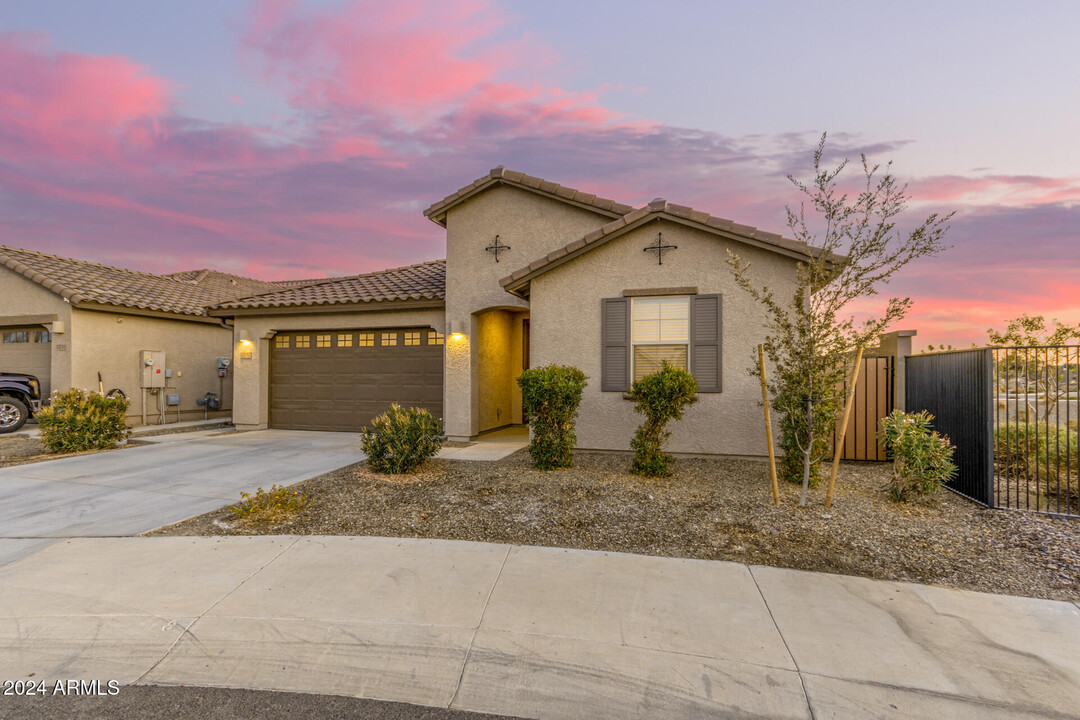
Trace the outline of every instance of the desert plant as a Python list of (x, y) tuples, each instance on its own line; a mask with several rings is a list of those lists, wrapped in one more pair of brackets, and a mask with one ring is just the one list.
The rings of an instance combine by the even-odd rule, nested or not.
[(76, 388), (53, 392), (50, 405), (34, 413), (40, 428), (42, 442), (51, 453), (78, 452), (97, 449), (111, 449), (120, 441), (127, 438), (130, 433), (125, 421), (129, 402), (126, 398), (107, 398), (98, 393)]
[(878, 438), (893, 458), (892, 475), (887, 490), (890, 496), (897, 501), (916, 499), (924, 500), (936, 495), (942, 484), (955, 477), (958, 468), (952, 461), (955, 446), (951, 445), (948, 438), (929, 428), (934, 417), (927, 412), (909, 413), (895, 410), (882, 420), (882, 426)]
[(522, 411), (529, 417), (532, 434), (529, 451), (535, 466), (543, 471), (572, 466), (572, 449), (576, 441), (575, 422), (583, 391), (587, 384), (587, 378), (582, 371), (574, 367), (555, 364), (524, 370), (517, 380), (522, 392)]
[(303, 509), (309, 502), (307, 496), (299, 491), (293, 491), (275, 484), (268, 492), (259, 486), (254, 495), (242, 492), (240, 502), (228, 507), (234, 519), (251, 523), (260, 522), (273, 522), (282, 520)]
[(999, 477), (1018, 480), (1021, 486), (1035, 488), (1034, 492), (1050, 503), (1056, 497), (1065, 508), (1076, 508), (1080, 493), (1080, 438), (1074, 421), (1068, 426), (1055, 426), (1044, 423), (1018, 423), (998, 425), (995, 429), (995, 471)]
[(436, 455), (442, 447), (443, 441), (442, 421), (433, 417), (428, 410), (417, 408), (404, 409), (393, 403), (388, 411), (374, 418), (370, 429), (365, 426), (361, 430), (361, 446), (368, 459), (368, 466), (375, 471), (388, 474), (409, 473), (426, 460)]
[(660, 371), (646, 376), (632, 384), (631, 393), (636, 402), (634, 411), (645, 416), (645, 421), (636, 431), (631, 445), (635, 452), (632, 471), (645, 476), (661, 477), (669, 474), (668, 466), (671, 458), (663, 449), (672, 432), (666, 430), (668, 422), (681, 419), (685, 409), (696, 401), (697, 383), (693, 375), (684, 369), (675, 368), (665, 360)]
[[(797, 211), (787, 207), (788, 226), (804, 257), (797, 267), (795, 293), (779, 299), (770, 288), (758, 286), (748, 263), (729, 251), (729, 264), (738, 284), (765, 308), (767, 321), (764, 351), (776, 369), (769, 384), (773, 407), (781, 417), (781, 445), (785, 456), (781, 469), (790, 480), (802, 479), (801, 505), (806, 505), (808, 490), (817, 474), (820, 461), (829, 455), (830, 438), (843, 405), (843, 384), (855, 349), (874, 345), (887, 327), (905, 316), (912, 303), (910, 298), (890, 298), (878, 315), (867, 313), (865, 306), (859, 308), (866, 319), (858, 326), (853, 313), (858, 302), (871, 297), (910, 261), (940, 253), (951, 215), (932, 214), (906, 232), (897, 229), (896, 218), (904, 212), (908, 197), (905, 186), (899, 183), (887, 165), (883, 174), (862, 155), (863, 185), (852, 198), (839, 183), (847, 161), (830, 170), (823, 165), (826, 138), (824, 134), (813, 156), (813, 179), (805, 184), (789, 174), (788, 178), (805, 198)], [(750, 374), (760, 375), (756, 362)]]

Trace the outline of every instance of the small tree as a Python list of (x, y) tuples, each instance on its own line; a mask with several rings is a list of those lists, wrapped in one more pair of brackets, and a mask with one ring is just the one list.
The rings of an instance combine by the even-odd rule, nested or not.
[(685, 370), (674, 367), (664, 360), (661, 370), (632, 383), (631, 393), (636, 401), (635, 412), (645, 415), (645, 421), (637, 430), (631, 444), (635, 454), (632, 471), (645, 476), (661, 477), (669, 474), (668, 466), (671, 457), (662, 450), (671, 433), (666, 428), (669, 421), (681, 419), (685, 408), (696, 402), (697, 383), (692, 374)]
[(543, 471), (572, 466), (572, 449), (576, 442), (575, 421), (583, 390), (587, 384), (587, 378), (581, 370), (570, 366), (548, 365), (523, 371), (517, 380), (522, 392), (522, 411), (529, 417), (532, 436), (529, 451), (535, 466)]
[[(768, 287), (758, 287), (749, 271), (750, 263), (729, 252), (729, 264), (738, 284), (765, 307), (768, 320), (764, 349), (776, 369), (769, 384), (773, 408), (781, 415), (782, 470), (791, 481), (801, 475), (802, 489), (799, 505), (805, 505), (810, 484), (817, 476), (817, 465), (829, 452), (830, 439), (843, 401), (843, 383), (850, 359), (858, 347), (873, 344), (887, 327), (905, 316), (912, 303), (911, 298), (891, 298), (879, 316), (866, 318), (859, 326), (850, 314), (852, 301), (877, 295), (878, 289), (911, 260), (939, 253), (952, 215), (932, 214), (906, 234), (896, 229), (895, 220), (907, 204), (906, 185), (900, 185), (891, 173), (891, 162), (880, 175), (881, 165), (870, 165), (864, 154), (861, 158), (865, 185), (853, 199), (839, 189), (839, 180), (847, 161), (830, 170), (822, 167), (826, 138), (824, 133), (813, 155), (814, 178), (809, 184), (787, 176), (804, 197), (798, 212), (787, 207), (788, 228), (803, 250), (804, 258), (798, 265), (796, 290), (790, 299), (778, 299)], [(813, 214), (808, 220), (807, 204)], [(761, 373), (755, 366), (750, 373)]]

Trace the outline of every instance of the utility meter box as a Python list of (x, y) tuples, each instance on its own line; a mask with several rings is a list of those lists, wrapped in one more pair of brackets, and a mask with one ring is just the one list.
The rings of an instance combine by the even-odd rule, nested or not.
[(149, 351), (145, 350), (140, 352), (141, 388), (164, 388), (166, 384), (165, 363), (165, 353), (161, 351)]

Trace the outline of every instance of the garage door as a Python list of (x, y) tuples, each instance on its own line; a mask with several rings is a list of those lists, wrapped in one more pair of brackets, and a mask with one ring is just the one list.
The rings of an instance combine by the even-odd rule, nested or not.
[(407, 407), (419, 407), (429, 410), (435, 417), (442, 418), (443, 374), (443, 337), (427, 328), (399, 328), (382, 330), (345, 330), (278, 333), (271, 341), (270, 394), (270, 426), (284, 429), (357, 431), (394, 403)]
[(50, 375), (51, 367), (51, 339), (50, 332), (40, 327), (16, 327), (0, 329), (0, 372), (25, 373), (37, 376), (41, 382), (43, 398), (48, 396), (51, 391)]

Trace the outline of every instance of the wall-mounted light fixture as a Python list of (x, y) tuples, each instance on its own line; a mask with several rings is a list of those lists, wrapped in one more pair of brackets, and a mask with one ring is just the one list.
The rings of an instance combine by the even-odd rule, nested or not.
[(465, 337), (464, 326), (464, 322), (455, 320), (450, 322), (450, 337), (454, 340), (460, 340)]
[(240, 330), (239, 335), (239, 340), (240, 344), (245, 345), (250, 345), (251, 343), (250, 334), (248, 330)]

